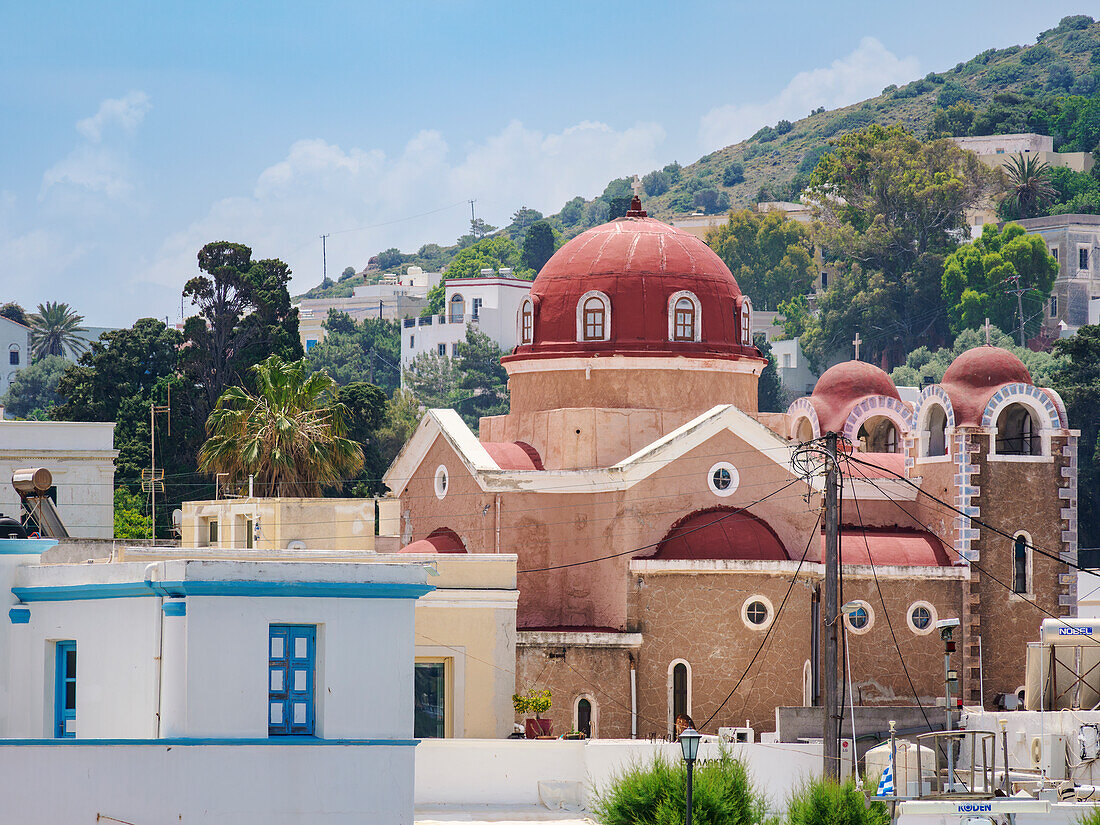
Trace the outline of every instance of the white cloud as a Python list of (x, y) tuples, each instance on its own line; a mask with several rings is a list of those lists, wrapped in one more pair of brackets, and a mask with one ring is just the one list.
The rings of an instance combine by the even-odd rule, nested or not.
[(706, 152), (746, 139), (764, 125), (772, 125), (782, 118), (793, 120), (804, 117), (814, 108), (821, 106), (833, 109), (879, 94), (884, 87), (893, 83), (902, 84), (919, 76), (919, 61), (914, 57), (898, 58), (875, 38), (865, 36), (855, 50), (826, 67), (798, 73), (779, 94), (770, 100), (758, 103), (733, 103), (714, 108), (700, 119), (700, 140)]
[[(249, 244), (258, 256), (283, 258), (297, 275), (294, 289), (303, 289), (320, 280), (320, 233), (329, 231), (328, 258), (330, 276), (349, 265), (362, 266), (377, 251), (393, 246), (409, 251), (426, 242), (450, 243), (468, 227), (467, 198), (477, 198), (478, 216), (501, 226), (521, 204), (552, 214), (576, 194), (597, 195), (612, 177), (644, 173), (663, 163), (658, 154), (666, 134), (660, 125), (648, 123), (618, 131), (603, 123), (583, 122), (549, 135), (515, 121), (456, 157), (440, 133), (428, 129), (413, 136), (398, 155), (388, 156), (378, 149), (344, 148), (316, 138), (293, 143), (284, 159), (261, 171), (250, 195), (218, 200), (204, 217), (166, 239), (141, 279), (177, 287), (195, 272), (195, 255), (204, 242), (226, 238)], [(385, 223), (389, 225), (362, 231), (346, 232), (342, 230)], [(412, 220), (397, 219), (439, 210)]]
[[(133, 133), (151, 107), (147, 93), (132, 90), (122, 98), (103, 100), (94, 116), (77, 121), (76, 129), (84, 139), (65, 157), (47, 169), (43, 175), (39, 198), (41, 202), (54, 187), (68, 188), (69, 195), (105, 195), (109, 200), (117, 201), (130, 195), (134, 189), (125, 160), (118, 150), (104, 143), (105, 131), (116, 124), (126, 133)], [(85, 205), (95, 209), (94, 203)]]
[(76, 128), (79, 133), (90, 142), (97, 143), (101, 141), (105, 129), (112, 125), (121, 126), (123, 130), (131, 132), (140, 124), (151, 106), (148, 96), (144, 91), (131, 91), (121, 98), (104, 99), (95, 115), (77, 122)]

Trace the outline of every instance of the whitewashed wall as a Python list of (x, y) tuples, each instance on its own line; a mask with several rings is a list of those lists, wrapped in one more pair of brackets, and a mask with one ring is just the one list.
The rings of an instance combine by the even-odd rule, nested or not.
[[(539, 800), (539, 782), (579, 782), (581, 796), (591, 801), (591, 790), (602, 788), (631, 764), (645, 764), (660, 754), (671, 760), (681, 760), (680, 745), (629, 740), (564, 741), (488, 740), (424, 740), (416, 747), (416, 772), (415, 801), (417, 805), (514, 806), (535, 805)], [(731, 755), (744, 760), (757, 788), (766, 793), (774, 806), (781, 807), (792, 791), (808, 778), (821, 775), (821, 745), (756, 743), (731, 747)], [(700, 759), (717, 756), (717, 746), (703, 744)]]
[(413, 747), (388, 745), (262, 744), (245, 745), (168, 743), (132, 745), (99, 745), (68, 742), (55, 744), (0, 744), (0, 774), (3, 778), (4, 798), (0, 810), (0, 821), (55, 825), (95, 822), (100, 814), (131, 823), (208, 823), (220, 825), (412, 825)]

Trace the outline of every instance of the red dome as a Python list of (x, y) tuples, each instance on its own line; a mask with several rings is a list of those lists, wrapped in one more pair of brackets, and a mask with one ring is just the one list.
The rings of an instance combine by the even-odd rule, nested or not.
[[(735, 358), (742, 355), (760, 357), (755, 347), (740, 344), (741, 291), (728, 267), (700, 238), (647, 216), (636, 202), (628, 216), (589, 230), (572, 239), (554, 254), (535, 279), (530, 293), (534, 308), (532, 343), (518, 345), (510, 358), (599, 354), (646, 355), (690, 355), (706, 357)], [(669, 298), (680, 291), (690, 292), (698, 299), (701, 319), (699, 341), (669, 341)], [(578, 341), (578, 304), (589, 291), (599, 291), (609, 298), (608, 340)]]
[(846, 361), (829, 368), (818, 380), (810, 397), (810, 401), (818, 416), (821, 432), (841, 432), (850, 412), (862, 399), (871, 396), (885, 396), (900, 400), (897, 389), (887, 373), (872, 364), (860, 361)]
[(743, 511), (724, 509), (712, 509), (693, 513), (676, 524), (662, 540), (651, 558), (658, 559), (726, 559), (749, 560), (788, 560), (789, 556), (777, 536), (766, 523)]
[(447, 528), (439, 528), (431, 533), (427, 538), (412, 542), (399, 550), (399, 553), (415, 554), (432, 553), (466, 553), (467, 551), (461, 539), (454, 531)]
[(979, 425), (988, 400), (1003, 386), (1012, 383), (1033, 384), (1030, 373), (1019, 358), (1005, 349), (986, 345), (973, 348), (960, 354), (947, 369), (940, 383), (950, 398), (954, 411), (956, 425)]

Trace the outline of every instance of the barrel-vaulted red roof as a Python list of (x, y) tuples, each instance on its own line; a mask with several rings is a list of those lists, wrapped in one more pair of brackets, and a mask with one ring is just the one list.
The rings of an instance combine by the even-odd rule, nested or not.
[[(556, 252), (539, 273), (530, 291), (534, 307), (533, 342), (519, 345), (508, 359), (600, 354), (649, 355), (685, 355), (724, 358), (760, 357), (755, 347), (740, 345), (740, 301), (743, 296), (730, 270), (702, 239), (647, 216), (636, 199), (627, 216), (583, 232)], [(610, 300), (610, 340), (577, 342), (578, 302), (590, 291), (603, 292)], [(701, 306), (701, 341), (669, 341), (669, 298), (680, 291), (692, 292)]]
[(1024, 364), (1017, 356), (1001, 348), (986, 345), (973, 348), (960, 354), (945, 372), (941, 385), (947, 393), (953, 408), (956, 426), (967, 425), (980, 425), (984, 411), (991, 397), (1004, 385), (1012, 383), (1032, 384), (1032, 377)]
[(851, 411), (860, 401), (869, 396), (885, 396), (900, 400), (897, 389), (887, 373), (872, 364), (860, 361), (847, 361), (836, 365), (825, 371), (818, 380), (809, 399), (818, 417), (821, 432), (842, 432)]

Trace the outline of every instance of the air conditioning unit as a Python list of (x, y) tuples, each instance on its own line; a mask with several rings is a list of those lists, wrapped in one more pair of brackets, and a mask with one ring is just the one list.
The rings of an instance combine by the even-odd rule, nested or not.
[(754, 728), (747, 727), (720, 727), (718, 730), (719, 741), (725, 744), (750, 744), (755, 742)]
[(1040, 736), (1033, 736), (1031, 741), (1030, 754), (1033, 768), (1042, 772), (1048, 779), (1059, 780), (1066, 780), (1066, 758), (1067, 736), (1055, 734), (1045, 734)]

